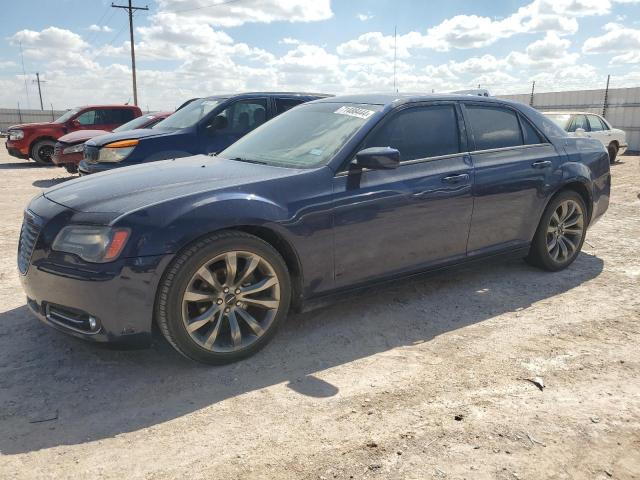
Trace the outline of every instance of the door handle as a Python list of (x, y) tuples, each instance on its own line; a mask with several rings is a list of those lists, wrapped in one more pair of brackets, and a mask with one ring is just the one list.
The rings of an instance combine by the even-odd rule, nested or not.
[(458, 175), (453, 175), (442, 178), (442, 181), (446, 183), (454, 184), (462, 182), (468, 181), (470, 177), (469, 176), (468, 174), (456, 174)]
[(532, 167), (535, 168), (544, 168), (552, 165), (552, 162), (547, 160), (545, 161), (537, 161), (532, 164)]

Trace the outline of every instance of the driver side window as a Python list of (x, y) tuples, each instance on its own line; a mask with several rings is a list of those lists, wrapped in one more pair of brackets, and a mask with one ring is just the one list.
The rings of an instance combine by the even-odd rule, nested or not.
[(96, 110), (87, 110), (78, 116), (76, 119), (80, 124), (84, 126), (91, 125), (95, 125), (97, 122), (96, 114)]
[(266, 122), (266, 99), (257, 99), (255, 100), (242, 100), (234, 103), (218, 114), (217, 117), (223, 117), (226, 121), (220, 119), (211, 121), (218, 123), (217, 131), (224, 134), (230, 134), (237, 135), (238, 138), (242, 136)]
[(454, 104), (407, 108), (393, 115), (391, 119), (375, 130), (365, 141), (361, 149), (373, 147), (391, 147), (400, 151), (400, 162), (458, 153), (460, 149), (459, 132)]

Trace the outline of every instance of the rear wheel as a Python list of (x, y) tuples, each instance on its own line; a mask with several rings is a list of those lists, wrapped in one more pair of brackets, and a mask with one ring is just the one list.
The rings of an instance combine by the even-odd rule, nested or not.
[(166, 339), (182, 354), (196, 361), (213, 364), (229, 363), (251, 355), (264, 346), (287, 315), (291, 297), (290, 277), (283, 259), (272, 246), (258, 238), (241, 232), (221, 232), (199, 241), (177, 256), (160, 285), (156, 310), (157, 322)]
[(610, 164), (614, 164), (615, 163), (618, 152), (618, 147), (615, 143), (611, 143), (608, 148), (608, 149)]
[(47, 139), (43, 139), (36, 142), (32, 145), (30, 153), (30, 157), (38, 163), (42, 165), (51, 165), (55, 146), (55, 142)]
[(78, 171), (78, 167), (76, 164), (68, 163), (64, 165), (64, 166), (68, 173), (73, 174), (77, 173)]
[(527, 260), (531, 264), (550, 271), (557, 271), (565, 268), (573, 262), (581, 250), (586, 234), (587, 218), (586, 207), (581, 196), (573, 191), (564, 191), (553, 198), (544, 213), (534, 237)]

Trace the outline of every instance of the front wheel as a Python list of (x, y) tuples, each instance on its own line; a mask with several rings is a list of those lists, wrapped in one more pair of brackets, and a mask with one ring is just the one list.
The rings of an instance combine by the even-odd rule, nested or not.
[(585, 237), (588, 222), (585, 203), (580, 195), (573, 191), (564, 191), (553, 198), (545, 210), (535, 234), (527, 259), (529, 263), (549, 271), (557, 271), (568, 267), (575, 259), (581, 250)]
[(47, 139), (36, 141), (31, 148), (30, 157), (34, 160), (39, 164), (44, 165), (51, 165), (55, 146), (55, 142)]
[(156, 319), (161, 331), (174, 348), (187, 357), (204, 363), (217, 364), (229, 363), (251, 355), (264, 346), (287, 315), (291, 297), (290, 277), (285, 262), (277, 251), (269, 244), (254, 236), (241, 232), (219, 232), (197, 242), (178, 255), (163, 278), (159, 289), (156, 310)]

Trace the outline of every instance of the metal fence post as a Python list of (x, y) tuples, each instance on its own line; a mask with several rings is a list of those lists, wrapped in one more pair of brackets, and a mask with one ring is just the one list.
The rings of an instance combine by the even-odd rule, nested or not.
[(608, 95), (610, 79), (610, 73), (607, 77), (606, 87), (605, 90), (603, 103), (602, 114), (603, 118), (606, 118), (606, 112), (608, 100)]

